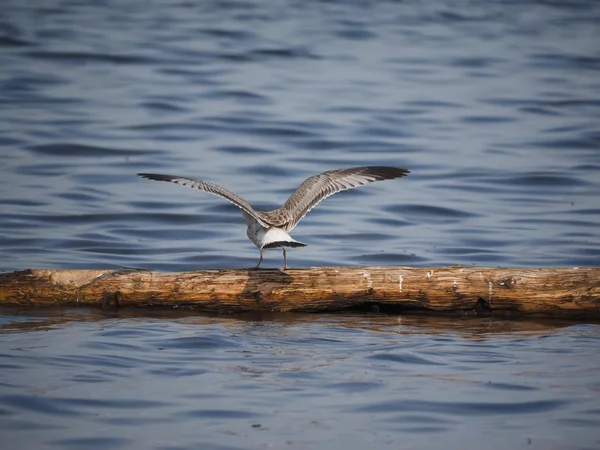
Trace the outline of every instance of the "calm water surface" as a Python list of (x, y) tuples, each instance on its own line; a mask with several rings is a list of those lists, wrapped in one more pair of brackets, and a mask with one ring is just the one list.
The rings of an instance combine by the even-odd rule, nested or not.
[(12, 316), (8, 310), (0, 320), (0, 422), (5, 448), (154, 448), (158, 449), (327, 448), (431, 448), (431, 442), (444, 442), (444, 448), (466, 448), (591, 449), (600, 446), (600, 325), (521, 322), (469, 318), (451, 319), (342, 314), (317, 316), (301, 314), (216, 317), (168, 313), (102, 312), (91, 310), (57, 310), (38, 314), (23, 310)]
[[(141, 268), (176, 271), (206, 268), (245, 268), (256, 263), (258, 252), (246, 237), (239, 210), (220, 199), (180, 187), (138, 179), (137, 171), (193, 176), (216, 182), (246, 197), (258, 210), (279, 207), (303, 179), (322, 170), (355, 165), (398, 165), (413, 171), (406, 179), (381, 183), (330, 198), (304, 219), (293, 236), (310, 246), (289, 252), (290, 266), (363, 265), (600, 266), (600, 1), (350, 1), (137, 1), (3, 0), (0, 15), (0, 272), (29, 268)], [(540, 324), (481, 319), (422, 319), (373, 315), (221, 317), (70, 310), (31, 311), (3, 310), (0, 319), (0, 428), (6, 448), (424, 448), (438, 442), (449, 448), (491, 448), (588, 449), (600, 447), (600, 328), (594, 324)], [(265, 267), (280, 267), (280, 254), (266, 254)]]

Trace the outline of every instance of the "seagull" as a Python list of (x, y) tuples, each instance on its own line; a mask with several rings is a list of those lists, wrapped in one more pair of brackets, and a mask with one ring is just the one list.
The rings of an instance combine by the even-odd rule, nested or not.
[(218, 196), (232, 203), (241, 209), (241, 213), (247, 224), (247, 236), (259, 250), (260, 258), (254, 269), (259, 269), (263, 259), (263, 251), (282, 247), (284, 262), (283, 270), (288, 269), (287, 262), (286, 247), (304, 247), (308, 245), (291, 238), (290, 233), (304, 216), (323, 200), (334, 194), (378, 181), (400, 178), (410, 174), (409, 170), (402, 168), (386, 166), (365, 166), (331, 170), (312, 176), (305, 180), (289, 198), (281, 208), (270, 211), (256, 211), (245, 199), (226, 189), (213, 183), (193, 178), (160, 174), (146, 173), (137, 173), (141, 177), (151, 180), (169, 182), (201, 190)]

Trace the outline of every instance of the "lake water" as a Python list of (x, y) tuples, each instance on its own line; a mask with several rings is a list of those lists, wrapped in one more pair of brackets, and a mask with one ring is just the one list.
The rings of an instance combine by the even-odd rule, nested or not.
[(243, 449), (292, 449), (435, 448), (443, 442), (443, 448), (536, 449), (592, 449), (600, 446), (600, 329), (599, 325), (524, 322), (481, 319), (455, 319), (348, 314), (317, 315), (295, 314), (228, 316), (204, 316), (157, 312), (77, 310), (20, 311), (0, 317), (1, 348), (0, 419), (4, 448)]
[[(356, 165), (394, 165), (411, 169), (410, 176), (339, 194), (325, 201), (302, 221), (293, 236), (310, 246), (287, 252), (291, 267), (362, 265), (564, 267), (600, 265), (600, 1), (347, 1), (67, 1), (26, 2), (3, 0), (0, 23), (0, 272), (32, 268), (143, 268), (164, 271), (248, 267), (257, 263), (258, 251), (248, 240), (238, 209), (216, 197), (181, 187), (139, 179), (137, 171), (193, 176), (222, 185), (247, 198), (258, 210), (278, 208), (306, 177), (325, 170)], [(13, 448), (155, 448), (159, 449), (324, 448), (423, 448), (439, 442), (450, 448), (600, 448), (600, 325), (523, 322), (494, 319), (393, 317), (374, 314), (222, 316), (159, 312), (2, 309), (0, 317), (0, 426), (3, 444)], [(281, 267), (280, 252), (266, 253), (264, 267)]]

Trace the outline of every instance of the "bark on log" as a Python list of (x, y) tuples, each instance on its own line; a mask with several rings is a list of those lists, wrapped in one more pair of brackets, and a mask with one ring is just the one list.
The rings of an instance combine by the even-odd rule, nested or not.
[(207, 270), (178, 273), (162, 273), (138, 269), (110, 270), (29, 270), (0, 274), (0, 305), (40, 306), (59, 305), (98, 306), (102, 307), (151, 306), (185, 307), (205, 311), (228, 312), (255, 311), (330, 311), (354, 308), (374, 308), (389, 312), (427, 311), (431, 312), (474, 311), (580, 318), (600, 318), (600, 268), (545, 268), (541, 269), (452, 267), (415, 268), (393, 267), (330, 267), (280, 270)]

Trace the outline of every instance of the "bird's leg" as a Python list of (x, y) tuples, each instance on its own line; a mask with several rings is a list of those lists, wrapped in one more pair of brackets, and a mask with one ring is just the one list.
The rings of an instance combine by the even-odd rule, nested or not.
[(284, 271), (288, 268), (287, 265), (287, 257), (285, 248), (282, 248), (283, 252), (284, 261), (284, 265), (282, 269)]
[(255, 269), (259, 269), (261, 262), (262, 264), (263, 258), (263, 250), (261, 249), (259, 249), (260, 254), (260, 258), (257, 264), (254, 268)]

